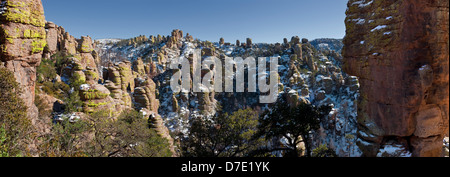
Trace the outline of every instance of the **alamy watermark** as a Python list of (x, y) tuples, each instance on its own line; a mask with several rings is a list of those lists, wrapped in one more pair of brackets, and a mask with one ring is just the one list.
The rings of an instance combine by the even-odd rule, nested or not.
[[(278, 87), (279, 83), (278, 74), (278, 57), (259, 57), (257, 63), (255, 57), (249, 57), (244, 60), (240, 57), (233, 58), (229, 57), (222, 58), (222, 60), (213, 56), (208, 56), (202, 60), (201, 51), (200, 49), (195, 49), (194, 52), (193, 57), (187, 58), (183, 56), (176, 61), (172, 62), (169, 68), (175, 70), (170, 82), (170, 86), (174, 93), (194, 91), (192, 92), (201, 92), (205, 93), (214, 92), (219, 93), (221, 92), (234, 93), (234, 78), (236, 78), (236, 92), (241, 93), (245, 91), (245, 69), (247, 68), (248, 85), (247, 92), (257, 92), (257, 86), (261, 94), (260, 97), (260, 103), (275, 103), (278, 97)], [(267, 63), (270, 63), (270, 68), (267, 72)], [(267, 82), (267, 76), (269, 76), (269, 82)], [(191, 88), (191, 77), (193, 83)], [(222, 65), (224, 61), (226, 65)], [(258, 76), (256, 73), (258, 69)]]

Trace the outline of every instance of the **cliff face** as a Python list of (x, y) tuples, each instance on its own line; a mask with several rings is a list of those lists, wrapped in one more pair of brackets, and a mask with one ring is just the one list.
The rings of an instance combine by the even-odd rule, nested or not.
[(4, 67), (13, 72), (16, 78), (17, 82), (21, 84), (22, 88), (22, 94), (21, 96), (28, 108), (27, 112), (29, 117), (34, 125), (38, 124), (37, 115), (38, 117), (38, 108), (34, 105), (35, 91), (36, 68), (41, 62), (42, 53), (46, 44), (45, 18), (42, 4), (40, 0), (2, 0), (0, 6), (0, 67)]
[(359, 77), (361, 86), (358, 107), (358, 144), (365, 156), (383, 155), (383, 148), (393, 146), (413, 156), (440, 156), (442, 151), (442, 140), (444, 135), (448, 134), (449, 117), (448, 113), (449, 89), (449, 2), (445, 0), (406, 0), (402, 1), (386, 0), (349, 0), (348, 5), (346, 24), (347, 28), (343, 51), (344, 59), (344, 70), (348, 73)]

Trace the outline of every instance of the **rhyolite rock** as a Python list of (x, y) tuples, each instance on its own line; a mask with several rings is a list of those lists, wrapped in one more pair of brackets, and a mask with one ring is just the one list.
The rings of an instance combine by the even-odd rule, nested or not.
[(294, 46), (294, 54), (297, 55), (298, 59), (302, 60), (303, 58), (302, 46), (301, 44), (297, 44), (295, 45)]
[(17, 82), (21, 85), (22, 91), (21, 97), (28, 108), (27, 113), (32, 125), (41, 127), (45, 125), (38, 120), (38, 110), (34, 103), (35, 95), (36, 67), (40, 64), (44, 48), (47, 44), (46, 37), (44, 13), (41, 0), (5, 0), (1, 2), (3, 7), (0, 16), (0, 65), (5, 66), (9, 71), (13, 72)]
[(176, 157), (180, 155), (175, 150), (175, 142), (173, 138), (171, 137), (169, 129), (164, 125), (164, 122), (162, 117), (156, 112), (151, 111), (147, 109), (144, 108), (140, 110), (140, 113), (145, 116), (143, 117), (148, 117), (149, 121), (151, 124), (151, 128), (152, 128), (156, 131), (158, 135), (168, 140), (170, 150), (172, 153), (172, 157)]
[(78, 43), (74, 37), (72, 36), (67, 32), (65, 30), (63, 27), (59, 26), (57, 29), (58, 33), (58, 41), (59, 51), (60, 51), (68, 55), (74, 55), (77, 53), (77, 49)]
[(376, 156), (379, 150), (385, 146), (385, 142), (397, 141), (393, 143), (408, 142), (404, 145), (413, 156), (440, 156), (442, 152), (442, 139), (448, 132), (449, 117), (448, 113), (449, 103), (449, 0), (415, 0), (391, 1), (349, 0), (346, 21), (347, 32), (344, 42), (344, 70), (351, 75), (359, 77), (360, 83), (360, 97), (358, 103), (358, 145), (363, 152), (364, 156)]
[[(13, 73), (16, 80), (20, 85), (21, 91), (20, 97), (27, 108), (26, 112), (36, 137), (40, 136), (45, 133), (51, 128), (48, 120), (39, 118), (39, 109), (35, 106), (36, 68), (40, 64), (45, 46), (47, 46), (44, 11), (41, 0), (2, 0), (0, 6), (0, 67), (4, 67)], [(36, 146), (37, 143), (35, 139), (29, 139), (28, 148), (31, 156), (37, 155)]]
[(247, 48), (252, 48), (253, 42), (252, 44), (252, 39), (251, 38), (247, 38), (246, 40), (246, 44)]
[(224, 38), (220, 38), (219, 43), (220, 45), (224, 45), (225, 43)]
[[(110, 80), (109, 87), (111, 92), (115, 94), (121, 94), (121, 96), (117, 95), (113, 96), (114, 97), (119, 98), (123, 101), (123, 105), (127, 107), (131, 107), (132, 105), (132, 101), (131, 96), (128, 92), (134, 92), (135, 88), (135, 76), (131, 68), (131, 62), (127, 61), (123, 62), (121, 62), (113, 64), (111, 64), (107, 69), (106, 67), (106, 72), (104, 78), (106, 80)], [(121, 92), (117, 91), (117, 87), (121, 89)]]
[(134, 105), (137, 110), (144, 108), (149, 110), (153, 112), (158, 112), (159, 105), (159, 101), (156, 96), (157, 94), (156, 85), (153, 80), (152, 80), (148, 78), (136, 78), (136, 87), (134, 92), (133, 95), (135, 101), (135, 105)]
[(303, 39), (301, 40), (303, 44), (305, 44), (309, 42), (309, 40), (305, 38), (301, 38)]
[(300, 43), (300, 38), (298, 36), (293, 36), (291, 39), (292, 46), (293, 44), (294, 46)]
[(45, 28), (47, 32), (46, 35), (48, 51), (50, 54), (54, 54), (57, 52), (58, 48), (58, 35), (57, 26), (52, 22), (47, 22)]
[[(145, 67), (145, 66), (141, 58), (136, 59), (138, 60), (133, 61), (132, 67), (133, 69), (133, 71), (137, 72), (139, 75), (143, 76), (147, 73)], [(150, 71), (150, 68), (149, 69)]]

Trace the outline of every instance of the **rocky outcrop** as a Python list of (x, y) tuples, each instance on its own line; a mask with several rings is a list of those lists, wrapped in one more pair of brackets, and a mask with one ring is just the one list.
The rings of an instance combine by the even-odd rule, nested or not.
[(36, 67), (40, 64), (43, 52), (46, 45), (45, 19), (42, 4), (40, 0), (6, 0), (1, 1), (0, 16), (0, 65), (6, 67), (9, 71), (13, 72), (18, 83), (21, 84), (22, 92), (21, 97), (28, 108), (27, 113), (33, 125), (38, 127), (38, 108), (34, 105), (35, 93)]
[(152, 128), (156, 131), (159, 136), (168, 140), (170, 150), (172, 153), (172, 157), (178, 157), (179, 155), (175, 149), (175, 142), (173, 138), (170, 135), (169, 129), (164, 125), (164, 122), (161, 116), (156, 112), (154, 112), (144, 108), (140, 110), (140, 113), (144, 115), (144, 117), (148, 117), (149, 121), (150, 122), (152, 126), (150, 127)]
[(135, 85), (133, 72), (131, 68), (131, 62), (127, 61), (123, 61), (125, 62), (114, 63), (116, 64), (111, 64), (107, 69), (108, 73), (106, 79), (111, 81), (115, 83), (114, 84), (119, 86), (123, 90), (121, 91), (127, 92), (127, 90), (134, 92)]
[(298, 36), (294, 36), (291, 38), (291, 42), (293, 46), (294, 46), (300, 43), (300, 38)]
[(176, 30), (173, 30), (171, 34), (173, 35), (171, 36), (177, 40), (177, 41), (181, 39), (182, 37), (183, 39), (183, 31), (178, 29), (174, 29)]
[[(56, 53), (58, 49), (58, 33), (57, 26), (52, 22), (47, 22), (45, 26), (45, 28), (47, 32), (46, 34), (47, 38), (47, 49), (48, 49), (47, 53), (48, 53), (51, 55)], [(49, 58), (50, 58), (50, 56), (46, 57)]]
[[(143, 76), (149, 73), (150, 71), (147, 72), (146, 69), (146, 67), (143, 62), (141, 58), (139, 58), (133, 62), (132, 65), (133, 71), (137, 73), (142, 76)], [(150, 70), (150, 69), (151, 68), (147, 69)]]
[(72, 36), (67, 32), (65, 30), (63, 27), (59, 26), (60, 27), (57, 27), (58, 38), (57, 40), (58, 44), (57, 45), (59, 49), (59, 51), (64, 53), (68, 55), (75, 55), (77, 52), (76, 47), (77, 49), (78, 43), (74, 37)]
[(99, 110), (104, 110), (115, 111), (115, 107), (111, 107), (111, 104), (112, 100), (110, 96), (109, 98), (110, 92), (105, 86), (98, 84), (85, 84), (80, 86), (79, 90), (80, 100), (84, 102), (83, 107), (83, 112), (87, 113), (91, 113), (95, 112)]
[(195, 39), (192, 38), (194, 37), (192, 36), (188, 33), (186, 33), (186, 38), (185, 36), (186, 41), (191, 42)]
[(135, 90), (133, 94), (135, 103), (134, 107), (138, 110), (139, 110), (143, 108), (147, 109), (153, 112), (158, 112), (159, 106), (159, 101), (156, 96), (157, 96), (156, 84), (155, 84), (153, 80), (149, 79), (136, 78), (136, 86)]
[(219, 43), (220, 45), (224, 45), (225, 43), (224, 38), (220, 38)]
[(449, 117), (448, 113), (449, 105), (449, 34), (449, 0), (415, 0), (393, 1), (349, 0), (346, 20), (347, 34), (344, 40), (344, 70), (350, 74), (359, 77), (361, 86), (360, 91), (361, 95), (358, 104), (358, 144), (365, 156), (375, 156), (389, 146), (400, 147), (407, 150), (414, 156), (440, 156), (442, 151), (442, 139), (448, 132)]
[(309, 40), (305, 38), (301, 38), (303, 39), (301, 40), (303, 44), (309, 43)]
[(298, 59), (302, 60), (303, 58), (302, 52), (303, 53), (302, 49), (302, 45), (301, 44), (297, 44), (295, 45), (294, 46), (294, 50), (293, 48), (294, 53), (298, 58)]
[(252, 44), (252, 39), (251, 38), (247, 38), (246, 40), (246, 44), (247, 48), (252, 48), (253, 42)]
[[(132, 100), (130, 94), (127, 92), (134, 92), (135, 88), (134, 76), (133, 72), (131, 68), (131, 62), (127, 61), (123, 62), (121, 62), (113, 64), (109, 64), (111, 65), (106, 69), (106, 73), (104, 73), (105, 78), (103, 79), (112, 81), (113, 82), (108, 84), (108, 88), (110, 88), (110, 91), (114, 93), (114, 97), (119, 98), (123, 101), (125, 106), (130, 107), (132, 106)], [(120, 91), (117, 91), (119, 87)]]

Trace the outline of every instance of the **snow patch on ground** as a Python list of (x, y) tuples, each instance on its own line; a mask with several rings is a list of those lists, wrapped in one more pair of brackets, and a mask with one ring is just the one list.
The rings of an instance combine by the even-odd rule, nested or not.
[(377, 157), (410, 157), (412, 156), (411, 152), (409, 152), (406, 148), (401, 145), (395, 144), (387, 144), (382, 148), (380, 149), (378, 155), (377, 153)]

